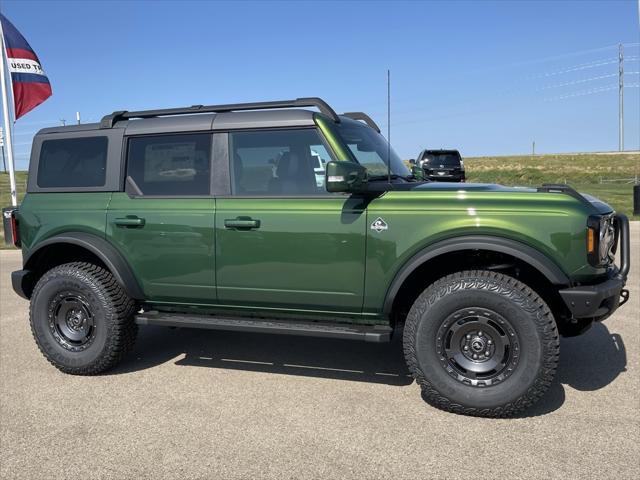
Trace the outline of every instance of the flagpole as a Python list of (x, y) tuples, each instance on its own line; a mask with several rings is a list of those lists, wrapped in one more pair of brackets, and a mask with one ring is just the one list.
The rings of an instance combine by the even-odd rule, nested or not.
[(3, 115), (5, 127), (5, 139), (9, 172), (11, 198), (12, 206), (17, 206), (16, 184), (14, 167), (14, 163), (12, 139), (12, 126), (9, 108), (9, 101), (5, 76), (6, 72), (6, 52), (4, 38), (1, 21), (0, 24), (0, 54), (1, 58), (0, 79), (2, 95), (3, 109)]

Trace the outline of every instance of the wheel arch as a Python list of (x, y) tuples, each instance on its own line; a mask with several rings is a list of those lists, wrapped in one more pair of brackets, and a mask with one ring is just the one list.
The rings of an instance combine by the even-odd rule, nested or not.
[(428, 246), (416, 253), (403, 264), (396, 273), (387, 291), (383, 306), (383, 313), (387, 318), (391, 317), (396, 297), (406, 282), (410, 280), (411, 275), (427, 263), (450, 254), (461, 253), (469, 251), (491, 252), (497, 254), (503, 254), (517, 259), (541, 275), (552, 285), (565, 286), (570, 285), (570, 279), (554, 261), (542, 252), (524, 243), (502, 237), (483, 235), (473, 235), (443, 240)]
[[(117, 249), (106, 240), (95, 235), (83, 232), (68, 232), (48, 238), (40, 243), (26, 254), (23, 260), (24, 270), (32, 273), (25, 278), (22, 288), (28, 298), (37, 281), (45, 270), (68, 261), (97, 259), (108, 269), (130, 298), (139, 300), (144, 298), (143, 291), (129, 264)], [(54, 253), (56, 258), (51, 258)]]

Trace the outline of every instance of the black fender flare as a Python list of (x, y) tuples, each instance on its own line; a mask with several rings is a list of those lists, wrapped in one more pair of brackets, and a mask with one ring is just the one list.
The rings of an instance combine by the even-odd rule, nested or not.
[(387, 292), (383, 306), (383, 312), (386, 316), (390, 315), (395, 297), (405, 281), (414, 270), (424, 263), (443, 254), (467, 250), (483, 250), (507, 254), (520, 259), (537, 270), (549, 280), (552, 284), (565, 287), (570, 285), (570, 279), (556, 263), (546, 255), (533, 247), (518, 241), (496, 236), (482, 235), (472, 235), (442, 240), (426, 247), (410, 258), (397, 272)]
[(69, 244), (81, 247), (96, 255), (105, 265), (114, 276), (116, 280), (129, 296), (134, 299), (139, 300), (144, 299), (144, 294), (130, 266), (118, 250), (114, 246), (104, 239), (96, 235), (83, 232), (66, 232), (66, 233), (53, 236), (39, 243), (35, 249), (29, 251), (23, 259), (24, 270), (31, 270), (32, 265), (30, 263), (42, 249), (55, 244)]

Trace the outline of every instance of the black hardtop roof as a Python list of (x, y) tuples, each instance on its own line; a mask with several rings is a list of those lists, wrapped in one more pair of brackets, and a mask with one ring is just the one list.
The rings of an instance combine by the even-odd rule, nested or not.
[(350, 112), (339, 115), (323, 100), (317, 97), (306, 97), (291, 100), (203, 106), (199, 105), (188, 107), (138, 111), (117, 111), (103, 117), (100, 123), (52, 127), (41, 129), (37, 134), (66, 133), (105, 129), (125, 129), (127, 134), (154, 133), (242, 128), (260, 128), (314, 125), (314, 112), (296, 107), (315, 107), (325, 116), (337, 123), (346, 118), (363, 122), (380, 133), (379, 128), (369, 116), (362, 112)]

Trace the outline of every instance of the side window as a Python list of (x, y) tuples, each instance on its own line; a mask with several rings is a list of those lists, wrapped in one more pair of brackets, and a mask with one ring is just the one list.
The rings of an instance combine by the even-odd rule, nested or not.
[(276, 130), (230, 133), (230, 152), (234, 191), (235, 195), (275, 195), (290, 196), (301, 195), (328, 195), (324, 185), (325, 165), (331, 158), (317, 129), (293, 129), (291, 130)]
[(85, 137), (42, 141), (37, 176), (37, 185), (42, 188), (63, 187), (99, 187), (105, 185), (108, 141), (105, 136)]
[(211, 145), (211, 134), (178, 134), (174, 135), (150, 136), (129, 138), (128, 147), (127, 173), (135, 182), (144, 195), (190, 196), (195, 195), (208, 195), (210, 191)]

